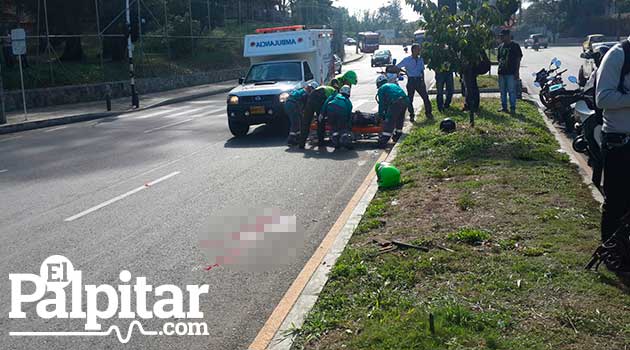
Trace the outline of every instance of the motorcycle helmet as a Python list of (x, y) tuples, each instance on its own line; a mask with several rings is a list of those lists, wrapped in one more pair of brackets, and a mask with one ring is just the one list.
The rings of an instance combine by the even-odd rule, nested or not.
[(346, 85), (345, 84), (342, 88), (341, 86), (340, 93), (343, 95), (347, 97), (350, 97), (351, 90), (350, 86)]
[(450, 133), (455, 131), (456, 129), (456, 124), (453, 120), (449, 118), (444, 118), (440, 123), (440, 130), (445, 133)]
[(401, 182), (401, 175), (399, 169), (398, 169), (389, 163), (385, 162), (377, 162), (375, 166), (375, 170), (377, 174), (377, 181), (379, 188), (386, 189), (392, 188), (400, 186)]
[(382, 75), (382, 74), (378, 76), (376, 80), (376, 84), (377, 88), (381, 88), (380, 87), (388, 82), (388, 78), (384, 75)]
[(387, 81), (390, 83), (397, 83), (398, 81), (398, 75), (393, 73), (386, 73)]
[(307, 86), (308, 86), (312, 89), (314, 90), (318, 88), (319, 87), (319, 83), (315, 81), (312, 81), (307, 84)]

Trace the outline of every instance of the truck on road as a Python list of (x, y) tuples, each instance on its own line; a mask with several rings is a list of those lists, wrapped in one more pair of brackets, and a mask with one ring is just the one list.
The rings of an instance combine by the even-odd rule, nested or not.
[(289, 96), (290, 91), (302, 87), (309, 81), (316, 81), (322, 85), (334, 76), (334, 62), (332, 48), (332, 29), (306, 29), (302, 25), (282, 27), (258, 29), (255, 34), (244, 36), (244, 57), (249, 57), (251, 65), (246, 76), (239, 79), (239, 85), (230, 91), (227, 100), (228, 125), (231, 132), (235, 137), (246, 136), (251, 125), (266, 124), (273, 124), (286, 129), (288, 122), (283, 105)]

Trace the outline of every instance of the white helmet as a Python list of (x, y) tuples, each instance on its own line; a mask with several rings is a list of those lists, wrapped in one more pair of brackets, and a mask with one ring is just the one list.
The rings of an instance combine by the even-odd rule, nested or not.
[(386, 76), (388, 83), (397, 83), (398, 81), (398, 75), (393, 73), (386, 73)]
[(319, 86), (318, 82), (314, 81), (312, 81), (307, 84), (307, 86), (309, 86), (312, 90), (313, 88), (313, 90), (318, 88)]
[(340, 92), (341, 94), (346, 96), (349, 97), (350, 95), (351, 90), (350, 86), (346, 85), (345, 84), (342, 88), (341, 86)]
[(377, 77), (376, 82), (377, 87), (379, 87), (386, 83), (387, 83), (388, 79), (385, 75), (382, 74)]

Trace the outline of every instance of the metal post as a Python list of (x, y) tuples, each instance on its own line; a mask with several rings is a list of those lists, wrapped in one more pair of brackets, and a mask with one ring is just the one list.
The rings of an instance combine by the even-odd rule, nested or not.
[(131, 24), (129, 4), (129, 0), (125, 0), (126, 2), (126, 13), (127, 35), (128, 40), (127, 41), (128, 46), (129, 66), (130, 83), (131, 91), (131, 103), (135, 108), (139, 108), (139, 99), (136, 91), (135, 84), (134, 70), (133, 59), (133, 44), (131, 38), (132, 28)]
[(24, 121), (27, 121), (27, 110), (26, 105), (25, 92), (23, 74), (22, 59), (22, 55), (18, 55), (19, 66), (20, 72), (21, 83), (22, 91), (23, 103), (24, 117)]
[(208, 26), (208, 33), (212, 32), (211, 31), (211, 13), (210, 0), (206, 0), (207, 2), (207, 8)]
[(100, 64), (102, 71), (104, 66), (103, 57), (103, 41), (102, 34), (100, 28), (100, 21), (99, 4), (99, 0), (94, 0), (95, 5), (96, 17), (97, 29), (98, 33), (98, 37), (100, 45), (100, 55), (99, 53), (100, 63)]
[(139, 50), (140, 52), (138, 56), (138, 60), (141, 64), (142, 63), (144, 59), (143, 43), (142, 36), (142, 28), (141, 7), (141, 0), (137, 0), (137, 12), (138, 30), (138, 34)]
[(0, 124), (4, 124), (7, 123), (7, 118), (5, 112), (4, 93), (2, 75), (1, 63), (0, 65)]
[(193, 29), (192, 10), (192, 0), (189, 0), (189, 16), (190, 28), (191, 46), (191, 54), (194, 54), (194, 46)]
[(615, 2), (615, 9), (617, 13), (616, 27), (617, 37), (617, 41), (621, 41), (621, 36), (620, 32), (621, 20), (619, 5), (619, 1), (617, 0)]
[(49, 35), (50, 35), (49, 28), (48, 16), (47, 7), (47, 0), (44, 0), (44, 9), (45, 19), (46, 33), (47, 57), (49, 62), (49, 66), (51, 83), (54, 85), (55, 82), (51, 58), (51, 47)]
[(169, 38), (168, 27), (168, 19), (167, 4), (166, 0), (164, 0), (164, 17), (165, 15), (164, 22), (164, 30), (167, 44), (168, 56), (169, 60), (171, 57), (170, 42)]

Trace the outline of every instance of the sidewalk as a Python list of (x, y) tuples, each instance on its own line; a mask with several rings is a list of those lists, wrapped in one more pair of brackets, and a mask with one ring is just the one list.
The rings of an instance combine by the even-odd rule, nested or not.
[[(112, 111), (106, 111), (106, 101), (101, 101), (67, 105), (62, 105), (38, 109), (28, 110), (27, 120), (25, 121), (23, 111), (14, 111), (7, 114), (7, 123), (0, 126), (0, 134), (4, 134), (41, 128), (72, 123), (113, 116), (140, 110), (144, 110), (170, 104), (177, 103), (202, 97), (228, 92), (239, 83), (235, 80), (196, 86), (157, 93), (148, 94), (140, 96), (140, 109), (132, 109), (129, 97), (121, 98), (112, 100)], [(357, 61), (362, 58), (363, 54), (356, 54), (353, 48), (346, 47), (346, 57), (344, 64)]]
[(344, 64), (346, 64), (354, 62), (359, 60), (365, 56), (361, 53), (356, 53), (355, 46), (344, 46), (345, 50)]
[(0, 125), (0, 134), (3, 134), (34, 129), (77, 122), (118, 115), (134, 111), (148, 109), (226, 92), (238, 84), (236, 80), (196, 86), (157, 93), (148, 94), (140, 96), (140, 109), (131, 108), (131, 97), (120, 98), (112, 100), (112, 111), (107, 112), (105, 101), (92, 102), (76, 104), (55, 106), (39, 109), (29, 110), (26, 122), (22, 112), (10, 112), (7, 116), (7, 124)]

